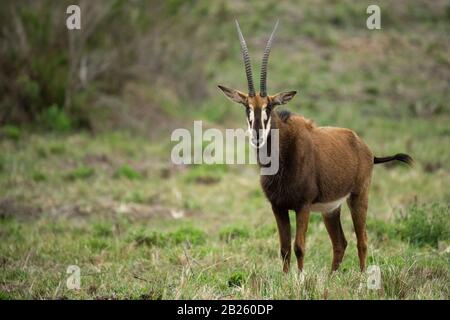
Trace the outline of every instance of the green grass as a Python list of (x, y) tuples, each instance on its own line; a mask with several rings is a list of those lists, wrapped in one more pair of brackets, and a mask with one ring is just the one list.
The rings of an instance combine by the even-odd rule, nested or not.
[(21, 135), (21, 131), (19, 127), (12, 125), (4, 125), (0, 133), (0, 135), (12, 140), (19, 140)]
[[(1, 193), (0, 211), (1, 259), (0, 291), (2, 298), (139, 299), (252, 298), (299, 299), (396, 299), (449, 298), (449, 222), (448, 191), (444, 188), (433, 188), (448, 179), (447, 167), (430, 173), (422, 165), (421, 159), (413, 169), (376, 167), (373, 181), (368, 223), (369, 241), (368, 265), (379, 265), (382, 275), (382, 289), (369, 291), (366, 286), (367, 276), (359, 273), (355, 239), (348, 209), (343, 210), (343, 225), (349, 244), (340, 272), (330, 276), (331, 245), (319, 214), (312, 214), (307, 237), (306, 274), (303, 278), (296, 273), (294, 256), (290, 275), (281, 273), (277, 233), (273, 214), (258, 185), (257, 169), (246, 166), (229, 166), (216, 172), (222, 178), (212, 183), (198, 182), (195, 178), (214, 172), (211, 168), (194, 167), (172, 172), (163, 153), (137, 139), (130, 142), (128, 134), (101, 135), (94, 137), (79, 133), (63, 137), (31, 134), (21, 138), (19, 143), (6, 139), (1, 142), (3, 149), (8, 151), (0, 177)], [(146, 172), (146, 179), (118, 179), (115, 173), (123, 167), (122, 163), (132, 163)], [(78, 265), (81, 269), (82, 281), (81, 290), (68, 290), (65, 285), (68, 265)], [(49, 152), (45, 158), (35, 157), (37, 150), (50, 150), (50, 146), (61, 146), (64, 139), (64, 152)], [(92, 155), (107, 154), (109, 161)], [(429, 121), (429, 128), (440, 128), (434, 122)], [(181, 218), (172, 215), (173, 211), (182, 212)], [(119, 146), (128, 141), (125, 152)], [(67, 171), (74, 177), (68, 180)], [(149, 160), (153, 165), (146, 169)]]
[(141, 178), (141, 174), (129, 166), (128, 165), (124, 165), (120, 167), (116, 170), (115, 177), (120, 178), (126, 178), (130, 180), (140, 179)]
[(433, 204), (435, 205), (423, 207), (413, 206), (402, 220), (400, 220), (399, 228), (399, 232), (403, 240), (406, 240), (415, 245), (421, 246), (428, 245), (438, 247), (440, 241), (444, 241), (448, 242), (450, 238), (450, 217), (449, 213), (450, 209), (449, 206), (441, 206), (437, 204)]
[[(235, 298), (351, 299), (374, 298), (391, 299), (448, 298), (448, 264), (449, 254), (432, 247), (420, 248), (390, 237), (380, 242), (371, 240), (369, 263), (380, 266), (382, 273), (382, 287), (378, 290), (370, 290), (365, 286), (366, 276), (357, 272), (357, 258), (354, 237), (350, 236), (349, 247), (340, 272), (330, 276), (328, 269), (331, 259), (331, 247), (322, 224), (311, 225), (308, 237), (309, 250), (306, 262), (306, 274), (303, 279), (294, 270), (288, 275), (282, 274), (278, 254), (276, 234), (265, 237), (241, 237), (239, 242), (223, 242), (220, 235), (209, 233), (180, 223), (175, 229), (160, 222), (157, 232), (150, 224), (136, 232), (137, 223), (117, 216), (112, 224), (87, 220), (75, 226), (73, 221), (61, 220), (51, 222), (46, 218), (41, 218), (37, 223), (27, 224), (11, 219), (2, 219), (2, 255), (3, 271), (1, 277), (2, 297), (25, 298), (125, 298), (129, 299), (218, 298), (228, 297)], [(82, 285), (80, 290), (69, 290), (65, 287), (66, 267), (76, 263), (81, 269)], [(369, 227), (369, 239), (373, 239), (374, 235)], [(350, 234), (347, 218), (345, 232)]]
[[(368, 264), (379, 265), (382, 273), (382, 289), (373, 291), (365, 287), (366, 276), (359, 273), (355, 241), (348, 209), (344, 207), (342, 216), (344, 228), (349, 244), (344, 261), (339, 272), (330, 277), (331, 245), (319, 214), (312, 214), (308, 233), (304, 280), (297, 275), (293, 256), (291, 274), (282, 275), (275, 220), (259, 186), (257, 171), (254, 166), (193, 166), (175, 169), (167, 158), (166, 147), (126, 133), (107, 133), (94, 136), (83, 133), (61, 136), (50, 134), (22, 134), (19, 140), (4, 139), (0, 141), (2, 149), (0, 179), (0, 255), (1, 261), (0, 290), (2, 298), (86, 298), (101, 299), (128, 298), (132, 299), (223, 298), (332, 299), (396, 299), (449, 298), (449, 191), (445, 184), (449, 180), (448, 151), (443, 144), (448, 117), (441, 117), (403, 120), (359, 117), (348, 121), (349, 128), (369, 121), (373, 125), (363, 128), (366, 141), (381, 155), (405, 150), (408, 140), (418, 141), (410, 152), (417, 161), (415, 168), (377, 166), (374, 170), (368, 216), (369, 250)], [(82, 286), (79, 291), (68, 290), (65, 285), (67, 267), (74, 264), (81, 268)], [(127, 172), (140, 172), (140, 179), (128, 178)], [(441, 162), (437, 169), (427, 167), (427, 163)], [(316, 122), (328, 116), (321, 115)], [(116, 172), (126, 172), (119, 177)]]
[[(252, 1), (219, 3), (208, 7), (202, 1), (194, 12), (207, 10), (215, 23), (201, 24), (199, 32), (221, 43), (206, 42), (208, 56), (201, 63), (207, 84), (196, 78), (195, 88), (204, 86), (205, 94), (199, 101), (185, 98), (162, 80), (161, 87), (130, 83), (126, 90), (134, 103), (149, 110), (149, 123), (135, 122), (149, 131), (144, 134), (129, 130), (74, 132), (69, 130), (73, 125), (65, 112), (55, 106), (39, 117), (47, 132), (9, 125), (0, 129), (0, 299), (220, 299), (450, 299), (450, 210), (450, 135), (448, 29), (448, 5), (419, 2), (382, 3), (382, 31), (370, 31), (365, 28), (367, 2), (342, 1), (332, 4), (316, 1), (298, 2)], [(247, 40), (257, 72), (259, 55), (271, 27), (269, 12), (280, 17), (281, 23), (270, 60), (269, 93), (285, 90), (298, 90), (299, 94), (286, 108), (314, 120), (318, 125), (346, 127), (355, 130), (379, 157), (405, 151), (416, 160), (416, 167), (378, 165), (373, 172), (367, 224), (369, 243), (367, 264), (380, 266), (381, 289), (367, 289), (367, 275), (359, 272), (356, 242), (348, 208), (344, 205), (342, 212), (343, 229), (349, 244), (340, 271), (329, 275), (332, 256), (331, 244), (320, 215), (312, 213), (308, 231), (304, 274), (298, 275), (293, 255), (290, 274), (282, 274), (275, 218), (260, 188), (257, 167), (248, 165), (206, 165), (174, 166), (170, 160), (170, 131), (152, 117), (163, 110), (163, 120), (176, 127), (192, 128), (192, 120), (205, 120), (206, 127), (241, 128), (246, 126), (243, 110), (225, 99), (214, 86), (219, 83), (243, 90), (247, 87), (232, 18), (238, 17)], [(81, 290), (70, 290), (66, 288), (67, 267), (75, 264), (81, 268)], [(173, 65), (176, 79), (183, 79), (182, 67)], [(106, 119), (97, 119), (99, 126), (107, 126)]]
[(95, 171), (93, 168), (84, 166), (81, 166), (69, 172), (66, 177), (69, 180), (86, 179), (94, 175)]

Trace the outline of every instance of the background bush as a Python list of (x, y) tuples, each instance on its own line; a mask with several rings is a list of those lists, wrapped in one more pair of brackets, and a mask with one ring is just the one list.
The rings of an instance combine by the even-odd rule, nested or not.
[(425, 206), (412, 206), (408, 211), (405, 217), (400, 220), (399, 229), (402, 239), (409, 241), (413, 244), (421, 246), (426, 245), (430, 245), (437, 248), (439, 241), (449, 241), (450, 237), (450, 209), (448, 206), (437, 204)]
[[(194, 22), (183, 17), (190, 6), (190, 1), (173, 1), (163, 2), (114, 0), (110, 1), (18, 1), (7, 0), (0, 3), (0, 17), (3, 24), (1, 30), (2, 44), (0, 48), (0, 91), (5, 92), (0, 98), (0, 123), (31, 123), (42, 118), (44, 128), (59, 130), (61, 125), (66, 129), (68, 123), (60, 124), (61, 114), (67, 114), (76, 127), (93, 127), (92, 106), (111, 96), (120, 97), (125, 84), (132, 79), (146, 81), (148, 85), (161, 84), (169, 85), (180, 96), (198, 98), (203, 96), (201, 82), (204, 77), (201, 64), (191, 62), (200, 60), (201, 51), (187, 41), (179, 41), (187, 35), (193, 36)], [(71, 4), (80, 4), (82, 27), (80, 31), (68, 31), (66, 27), (66, 7)], [(48, 128), (49, 120), (56, 120), (58, 128)], [(177, 81), (182, 73), (185, 81)], [(203, 5), (196, 5), (193, 9), (200, 9)], [(58, 111), (57, 119), (53, 118)]]

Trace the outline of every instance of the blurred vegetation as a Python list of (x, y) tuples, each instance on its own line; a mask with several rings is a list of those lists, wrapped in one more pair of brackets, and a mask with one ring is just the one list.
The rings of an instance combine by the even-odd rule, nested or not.
[(439, 205), (438, 203), (431, 206), (423, 207), (413, 206), (405, 217), (403, 218), (399, 228), (401, 237), (416, 245), (430, 245), (437, 248), (439, 244), (439, 241), (450, 241), (450, 222), (449, 207)]
[[(450, 6), (446, 0), (389, 1), (259, 0), (180, 1), (108, 0), (85, 1), (47, 0), (2, 0), (0, 8), (0, 299), (18, 298), (173, 299), (265, 298), (286, 299), (448, 299), (450, 295), (450, 206), (450, 87)], [(415, 168), (391, 165), (378, 165), (373, 172), (368, 216), (369, 264), (381, 266), (382, 289), (369, 291), (364, 285), (365, 275), (359, 273), (356, 243), (348, 207), (343, 206), (342, 223), (349, 245), (340, 271), (330, 277), (331, 245), (320, 214), (311, 214), (308, 232), (304, 282), (294, 273), (282, 275), (276, 226), (271, 210), (260, 188), (256, 165), (174, 165), (170, 159), (170, 133), (172, 128), (192, 128), (192, 120), (203, 120), (206, 127), (231, 128), (246, 126), (243, 109), (226, 100), (216, 87), (217, 83), (244, 90), (246, 86), (239, 45), (233, 19), (238, 18), (250, 49), (256, 81), (263, 47), (277, 17), (281, 22), (269, 61), (268, 92), (299, 90), (298, 96), (286, 107), (315, 121), (318, 125), (347, 127), (356, 131), (379, 157), (405, 151), (418, 162)], [(82, 11), (82, 31), (67, 31), (65, 24), (67, 4), (79, 3)], [(67, 265), (78, 264), (82, 270), (82, 288), (77, 292), (64, 287)], [(365, 27), (368, 4), (380, 5), (382, 30), (370, 30)]]
[[(448, 112), (449, 50), (448, 40), (450, 7), (446, 1), (376, 1), (382, 9), (382, 31), (371, 31), (365, 28), (367, 2), (342, 1), (330, 3), (325, 1), (223, 1), (127, 1), (121, 0), (103, 1), (7, 1), (0, 3), (1, 34), (0, 69), (0, 123), (21, 125), (31, 123), (42, 129), (64, 131), (70, 128), (89, 128), (93, 130), (122, 127), (149, 130), (143, 121), (180, 118), (186, 115), (201, 115), (212, 121), (225, 121), (229, 114), (215, 87), (218, 82), (245, 89), (243, 72), (233, 20), (239, 17), (251, 51), (256, 75), (263, 44), (276, 17), (282, 20), (270, 64), (270, 90), (301, 89), (301, 109), (334, 117), (326, 108), (354, 108), (366, 115), (405, 116), (427, 117)], [(67, 31), (65, 7), (74, 3), (81, 5), (82, 31)]]
[(448, 205), (442, 205), (438, 203), (429, 205), (425, 205), (419, 206), (415, 204), (410, 206), (405, 213), (399, 212), (392, 222), (387, 222), (380, 219), (374, 219), (370, 218), (367, 224), (369, 229), (376, 235), (376, 239), (380, 241), (384, 241), (388, 239), (399, 239), (410, 243), (417, 246), (430, 246), (438, 248), (440, 242), (450, 242), (450, 209)]
[[(101, 106), (104, 100), (120, 98), (127, 82), (142, 80), (150, 87), (170, 86), (176, 97), (198, 99), (205, 97), (202, 61), (204, 53), (195, 43), (200, 39), (193, 30), (196, 23), (186, 12), (199, 16), (209, 12), (206, 3), (196, 4), (192, 1), (126, 1), (122, 0), (104, 1), (2, 1), (0, 9), (2, 45), (0, 49), (0, 91), (5, 92), (0, 101), (0, 123), (36, 123), (45, 129), (64, 131), (69, 127), (92, 128), (98, 114), (92, 110), (94, 106)], [(82, 30), (68, 31), (65, 22), (67, 16), (66, 9), (69, 4), (78, 4), (81, 8)], [(178, 81), (182, 75), (184, 80)], [(215, 14), (209, 18), (214, 19)]]

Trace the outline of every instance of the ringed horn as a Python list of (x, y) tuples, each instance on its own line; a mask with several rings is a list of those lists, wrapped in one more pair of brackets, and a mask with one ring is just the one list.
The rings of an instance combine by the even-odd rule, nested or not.
[(265, 97), (267, 94), (267, 66), (270, 53), (275, 33), (277, 29), (279, 23), (278, 19), (270, 36), (270, 37), (267, 42), (264, 52), (262, 60), (261, 68), (260, 87), (260, 96)]
[(254, 97), (255, 95), (255, 91), (253, 83), (252, 71), (250, 58), (247, 46), (245, 40), (243, 36), (237, 20), (235, 20), (238, 33), (244, 62), (247, 80), (248, 86), (248, 92), (250, 97)]
[[(255, 97), (255, 91), (253, 81), (251, 63), (250, 57), (246, 43), (237, 20), (235, 20), (236, 25), (238, 33), (243, 57), (247, 80), (248, 86), (248, 92), (250, 97)], [(264, 97), (267, 96), (267, 69), (268, 61), (274, 37), (276, 31), (279, 23), (278, 19), (267, 42), (263, 55), (261, 67), (260, 88), (260, 96)]]

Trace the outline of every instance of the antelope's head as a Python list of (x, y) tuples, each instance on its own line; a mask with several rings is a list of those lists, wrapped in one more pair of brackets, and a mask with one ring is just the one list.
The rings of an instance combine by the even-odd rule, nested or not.
[(248, 94), (237, 90), (228, 88), (220, 85), (218, 86), (229, 99), (245, 106), (249, 133), (251, 137), (250, 141), (253, 146), (257, 148), (261, 147), (265, 143), (271, 128), (271, 118), (272, 112), (277, 105), (285, 104), (295, 96), (296, 91), (283, 92), (273, 95), (267, 95), (267, 66), (271, 48), (275, 33), (278, 25), (278, 20), (267, 42), (263, 55), (261, 67), (260, 88), (259, 94), (255, 93), (252, 74), (251, 62), (247, 46), (237, 21), (236, 25), (239, 37), (244, 63), (248, 86)]

